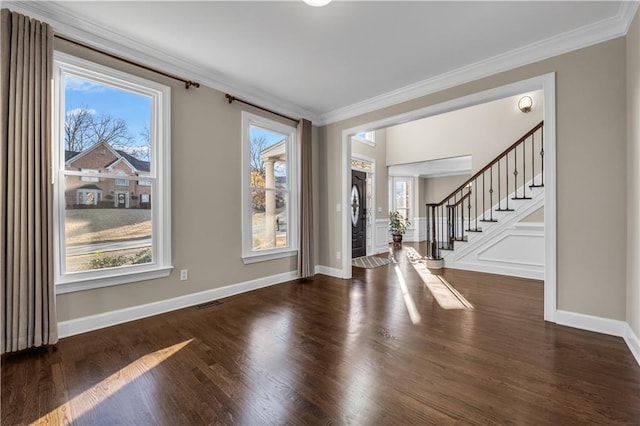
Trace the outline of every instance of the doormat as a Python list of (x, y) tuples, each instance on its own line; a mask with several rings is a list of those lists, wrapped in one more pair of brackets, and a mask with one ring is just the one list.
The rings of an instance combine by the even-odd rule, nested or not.
[(386, 265), (392, 262), (389, 259), (376, 256), (365, 256), (353, 259), (352, 260), (352, 266), (363, 268), (374, 268)]

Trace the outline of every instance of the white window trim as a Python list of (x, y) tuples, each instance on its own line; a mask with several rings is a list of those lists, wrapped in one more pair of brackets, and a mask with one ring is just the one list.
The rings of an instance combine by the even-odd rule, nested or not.
[[(297, 128), (244, 111), (241, 118), (242, 124), (242, 178), (242, 257), (243, 263), (247, 264), (287, 257), (294, 256), (298, 254), (298, 193), (299, 189), (298, 176), (299, 162), (297, 148)], [(273, 131), (287, 136), (287, 181), (289, 188), (289, 199), (287, 205), (287, 227), (288, 247), (268, 249), (257, 251), (252, 251), (252, 214), (250, 176), (250, 125)]]
[[(65, 214), (65, 190), (58, 185), (54, 185), (54, 242), (55, 251), (54, 276), (56, 293), (60, 294), (165, 277), (171, 273), (171, 209), (170, 189), (171, 185), (171, 157), (170, 124), (171, 92), (168, 86), (56, 51), (54, 57), (53, 132), (57, 149), (53, 150), (53, 182), (64, 182), (64, 175), (85, 175), (78, 172), (65, 172), (64, 139), (64, 128), (63, 124), (65, 110), (64, 77), (69, 74), (150, 97), (153, 101), (151, 124), (153, 149), (154, 154), (148, 179), (155, 182), (150, 195), (155, 203), (152, 212), (152, 242), (153, 262), (146, 264), (71, 273), (65, 273), (66, 247), (64, 226)], [(117, 176), (108, 174), (102, 177), (117, 178)], [(126, 177), (131, 180), (138, 177)]]

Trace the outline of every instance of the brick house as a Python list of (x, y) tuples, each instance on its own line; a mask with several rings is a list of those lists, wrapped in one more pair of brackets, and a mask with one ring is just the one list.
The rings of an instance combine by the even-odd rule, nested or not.
[[(151, 198), (151, 182), (143, 178), (149, 174), (151, 164), (147, 161), (142, 161), (123, 151), (115, 149), (106, 142), (100, 142), (81, 152), (65, 151), (65, 165), (67, 170), (79, 171), (92, 173), (97, 176), (69, 176), (66, 188), (65, 199), (67, 208), (83, 206), (98, 206), (124, 208), (150, 208)], [(136, 180), (114, 178), (113, 175), (128, 176), (139, 176), (144, 179)], [(107, 174), (111, 177), (101, 177), (100, 174)]]

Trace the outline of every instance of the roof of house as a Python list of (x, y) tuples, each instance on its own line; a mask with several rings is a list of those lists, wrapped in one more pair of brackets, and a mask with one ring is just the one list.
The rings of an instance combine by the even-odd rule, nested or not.
[(78, 155), (81, 152), (65, 150), (65, 162), (66, 162)]
[[(122, 158), (123, 158), (133, 166), (137, 171), (148, 172), (150, 171), (150, 162), (141, 160), (124, 151), (120, 150), (113, 150)], [(65, 163), (71, 160), (75, 157), (82, 153), (81, 152), (65, 150)], [(121, 159), (117, 158), (102, 167), (106, 168)]]
[(143, 171), (150, 172), (150, 162), (141, 160), (121, 150), (116, 150), (116, 152), (122, 156), (132, 165), (139, 171)]

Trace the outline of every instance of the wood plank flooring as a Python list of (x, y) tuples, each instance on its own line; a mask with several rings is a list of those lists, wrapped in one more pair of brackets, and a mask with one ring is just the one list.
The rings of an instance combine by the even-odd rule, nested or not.
[(351, 281), (319, 276), (308, 282), (291, 282), (224, 299), (222, 303), (190, 308), (61, 340), (56, 347), (2, 357), (1, 371), (1, 425), (31, 424), (124, 425), (277, 424), (306, 425), (512, 424), (527, 425), (640, 424), (640, 369), (622, 339), (546, 323), (542, 320), (543, 284), (539, 281), (445, 269), (441, 276), (473, 305), (473, 310), (442, 310), (405, 254), (414, 246), (406, 243), (392, 252), (397, 262), (373, 269), (354, 268)]

